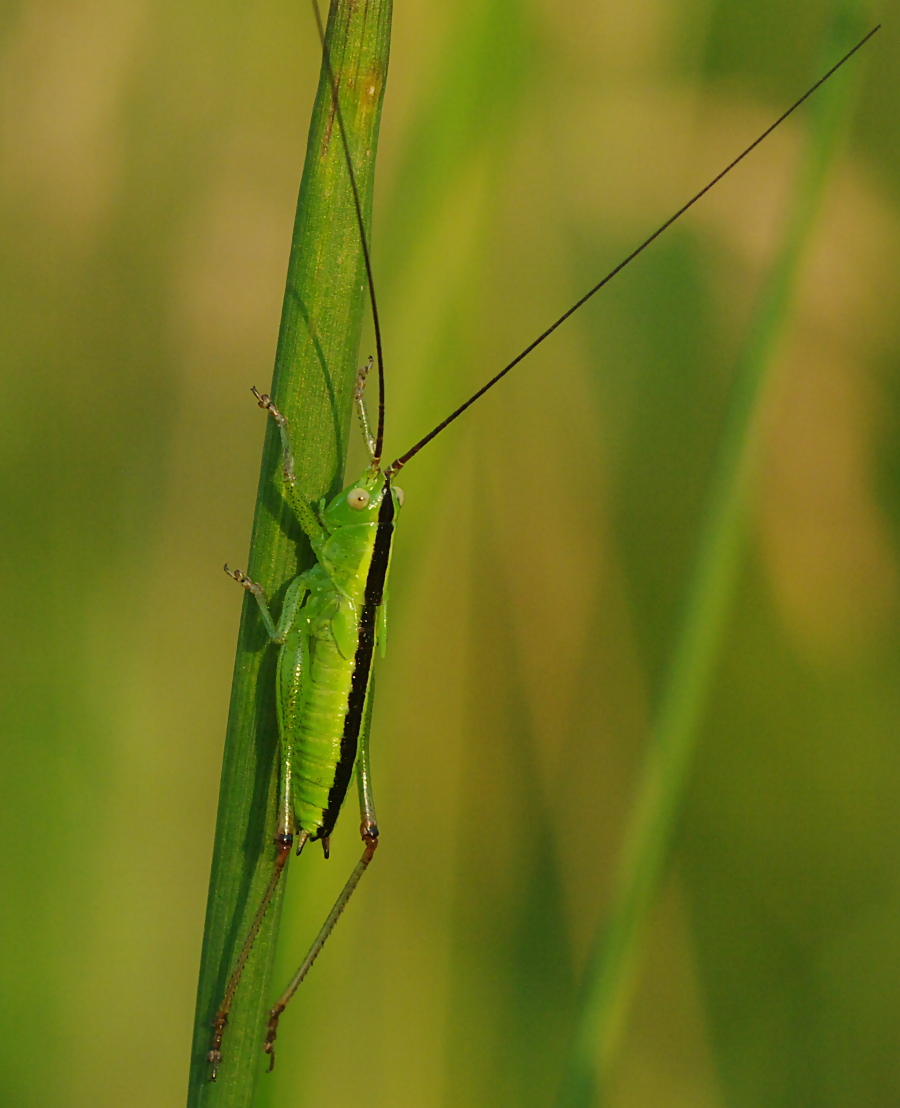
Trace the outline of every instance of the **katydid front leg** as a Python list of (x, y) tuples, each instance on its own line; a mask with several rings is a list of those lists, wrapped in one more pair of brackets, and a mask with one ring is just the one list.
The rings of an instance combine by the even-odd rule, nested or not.
[(285, 494), (300, 525), (315, 549), (317, 544), (325, 539), (327, 533), (309, 505), (301, 496), (296, 486), (296, 479), (293, 451), (288, 420), (275, 405), (268, 394), (260, 394), (256, 388), (252, 386), (251, 391), (260, 407), (270, 414), (278, 427), (282, 444), (282, 469), (285, 485)]
[(358, 371), (354, 394), (354, 402), (365, 445), (372, 465), (377, 463), (377, 447), (376, 440), (372, 434), (364, 396), (367, 377), (373, 366), (373, 359), (370, 355), (367, 361)]

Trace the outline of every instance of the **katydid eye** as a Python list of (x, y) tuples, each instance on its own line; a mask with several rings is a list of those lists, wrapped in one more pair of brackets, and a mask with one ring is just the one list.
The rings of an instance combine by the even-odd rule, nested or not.
[(396, 486), (393, 486), (393, 491), (397, 498), (398, 504), (402, 507), (404, 503), (404, 493), (402, 489)]
[(365, 488), (353, 488), (347, 495), (347, 502), (353, 508), (358, 510), (364, 508), (369, 504), (370, 498), (370, 494)]

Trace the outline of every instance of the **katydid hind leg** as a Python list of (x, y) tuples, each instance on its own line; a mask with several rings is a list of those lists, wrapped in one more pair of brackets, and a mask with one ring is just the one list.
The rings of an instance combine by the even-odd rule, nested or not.
[(269, 1071), (274, 1067), (275, 1055), (274, 1045), (281, 1015), (304, 979), (321, 951), (374, 856), (379, 836), (372, 793), (369, 754), (369, 737), (373, 697), (370, 683), (361, 731), (356, 771), (360, 811), (360, 831), (364, 846), (363, 853), (350, 875), (299, 968), (289, 984), (270, 1012), (264, 1050), (270, 1056)]
[(377, 830), (372, 830), (364, 838), (364, 852), (347, 881), (297, 972), (270, 1012), (264, 1050), (270, 1056), (269, 1071), (274, 1067), (275, 1054), (274, 1045), (281, 1015), (304, 979), (321, 951), (372, 859), (378, 844)]
[[(222, 1043), (232, 1004), (251, 951), (280, 882), (293, 844), (294, 805), (292, 767), (293, 754), (290, 744), (279, 741), (280, 756), (277, 825), (274, 841), (277, 851), (267, 886), (248, 930), (237, 959), (228, 980), (213, 1023), (213, 1041), (207, 1057), (212, 1067), (210, 1079), (215, 1082), (222, 1057)], [(291, 582), (286, 593), (278, 626), (274, 623), (262, 588), (239, 571), (229, 571), (226, 566), (226, 571), (256, 598), (268, 634), (273, 641), (284, 645), (295, 624), (298, 610), (309, 589), (302, 576)], [(298, 853), (308, 837), (308, 832), (302, 830), (297, 837)], [(296, 647), (303, 657), (304, 646), (300, 635)], [(296, 680), (297, 662), (295, 658), (292, 668)], [(280, 664), (287, 648), (283, 647), (279, 659)]]
[[(223, 1056), (222, 1044), (232, 1005), (253, 946), (279, 884), (291, 852), (294, 839), (292, 831), (292, 794), (290, 757), (281, 760), (279, 791), (279, 817), (278, 828), (274, 839), (277, 851), (267, 886), (247, 933), (236, 962), (229, 977), (213, 1022), (213, 1040), (206, 1058), (211, 1066), (210, 1081), (215, 1082)], [(309, 835), (303, 830), (298, 837), (298, 852)]]
[(378, 829), (372, 790), (369, 752), (371, 719), (374, 700), (374, 674), (370, 680), (362, 726), (360, 730), (359, 750), (357, 757), (356, 776), (358, 791), (361, 824), (359, 829), (364, 842), (371, 838), (378, 839)]

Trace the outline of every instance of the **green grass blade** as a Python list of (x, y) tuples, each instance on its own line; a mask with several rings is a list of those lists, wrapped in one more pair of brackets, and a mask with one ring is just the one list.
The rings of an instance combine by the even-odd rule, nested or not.
[[(281, 899), (274, 903), (251, 954), (228, 1022), (218, 1082), (210, 1085), (205, 1057), (210, 1045), (211, 1023), (229, 972), (268, 879), (274, 854), (277, 737), (274, 695), (274, 654), (267, 643), (254, 601), (245, 594), (231, 697), (195, 1022), (188, 1106), (249, 1107), (265, 1060), (262, 1049)], [(293, 235), (272, 392), (291, 424), (299, 486), (312, 502), (340, 487), (346, 450), (365, 296), (364, 264), (345, 160), (334, 119), (331, 88), (324, 67), (315, 101)], [(389, 49), (391, 0), (372, 0), (362, 7), (351, 0), (332, 0), (327, 39), (366, 222), (370, 225), (375, 153)], [(298, 572), (297, 543), (301, 551), (300, 568), (311, 563), (303, 537), (280, 495), (280, 445), (272, 420), (268, 423), (247, 572), (278, 600), (287, 581)], [(252, 417), (252, 401), (248, 390), (248, 418)]]
[[(812, 119), (806, 149), (782, 246), (763, 292), (736, 375), (732, 405), (711, 487), (679, 632), (657, 710), (652, 738), (624, 841), (608, 919), (592, 956), (560, 1103), (566, 1108), (586, 1108), (607, 1102), (611, 1074), (627, 1016), (647, 921), (667, 866), (685, 787), (703, 719), (741, 559), (748, 503), (752, 492), (760, 435), (760, 413), (770, 372), (789, 318), (794, 292), (842, 128), (850, 110), (857, 73), (848, 70), (836, 75), (811, 102)], [(841, 4), (830, 28), (824, 54), (823, 71), (865, 31), (859, 4)]]

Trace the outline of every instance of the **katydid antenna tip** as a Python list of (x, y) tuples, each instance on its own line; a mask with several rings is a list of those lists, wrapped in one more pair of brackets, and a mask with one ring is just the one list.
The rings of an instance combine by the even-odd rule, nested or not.
[(879, 23), (865, 35), (800, 96), (797, 100), (721, 171), (620, 262), (484, 385), (386, 469), (386, 476), (393, 476), (416, 454), (501, 380), (530, 353), (544, 342), (571, 316), (633, 261), (665, 231), (679, 219), (740, 163), (869, 41), (881, 27)]

